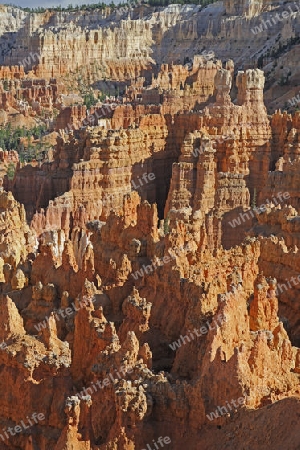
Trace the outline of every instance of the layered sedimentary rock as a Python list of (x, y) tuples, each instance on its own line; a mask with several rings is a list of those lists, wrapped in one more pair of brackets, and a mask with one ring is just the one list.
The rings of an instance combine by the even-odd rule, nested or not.
[[(88, 67), (88, 73), (92, 81), (93, 77), (98, 76), (104, 71), (112, 78), (116, 79), (133, 77), (147, 68), (151, 60), (151, 54), (152, 34), (149, 26), (145, 26), (144, 22), (140, 20), (128, 20), (121, 22), (119, 17), (108, 9), (96, 11), (95, 17), (87, 17), (81, 12), (57, 15), (48, 11), (40, 14), (29, 14), (25, 21), (19, 21), (19, 40), (24, 40), (27, 32), (28, 48), (26, 52), (19, 44), (14, 50), (7, 51), (3, 59), (5, 64), (13, 65), (22, 64), (27, 71), (33, 69), (38, 76), (52, 77), (65, 74), (71, 70), (75, 71), (79, 67)], [(108, 27), (99, 27), (101, 21), (104, 25), (107, 16), (117, 21), (119, 26), (112, 29)], [(86, 35), (85, 28), (88, 24), (91, 28)], [(57, 30), (59, 30), (59, 40), (57, 40)], [(70, 49), (66, 54), (66, 46)]]
[(71, 106), (63, 108), (59, 114), (56, 119), (56, 131), (63, 130), (67, 130), (68, 133), (70, 130), (75, 129), (80, 127), (83, 121), (86, 117), (86, 108), (83, 104), (78, 106)]
[[(238, 105), (232, 105), (229, 94), (231, 86), (231, 64), (218, 71), (218, 65), (211, 66), (209, 61), (203, 63), (199, 63), (195, 73), (208, 80), (207, 69), (215, 73), (214, 88), (210, 88), (211, 93), (215, 93), (215, 102), (197, 113), (178, 113), (180, 109), (180, 96), (175, 95), (169, 106), (163, 105), (155, 109), (150, 105), (118, 106), (113, 110), (111, 119), (103, 120), (100, 126), (64, 136), (59, 139), (53, 162), (36, 169), (27, 167), (17, 174), (14, 184), (14, 192), (19, 200), (25, 204), (30, 217), (40, 207), (45, 208), (50, 199), (54, 200), (42, 219), (43, 211), (35, 217), (36, 229), (57, 227), (67, 233), (70, 222), (81, 227), (83, 222), (105, 219), (111, 207), (122, 208), (124, 194), (137, 190), (143, 198), (152, 202), (157, 201), (161, 216), (171, 176), (171, 164), (176, 161), (180, 147), (191, 139), (187, 133), (199, 129), (214, 142), (215, 155), (208, 158), (217, 160), (209, 171), (218, 172), (208, 179), (206, 190), (210, 189), (210, 184), (218, 191), (218, 198), (210, 202), (210, 209), (217, 210), (215, 215), (221, 215), (236, 208), (249, 206), (249, 192), (253, 195), (257, 185), (264, 185), (266, 175), (260, 169), (270, 164), (270, 127), (262, 99), (263, 79), (261, 71), (249, 71), (238, 76)], [(199, 178), (197, 183), (190, 178), (190, 171), (185, 172), (191, 183), (190, 195), (194, 195), (194, 188), (198, 192), (194, 199), (193, 214), (202, 208), (200, 191), (207, 169), (201, 174), (202, 161), (207, 159), (199, 137), (191, 149), (192, 154), (184, 163)], [(193, 105), (197, 89), (185, 97), (188, 105)], [(172, 186), (165, 211), (166, 216), (171, 206), (174, 186)], [(251, 136), (244, 124), (251, 120), (252, 127)], [(29, 187), (27, 183), (29, 172), (35, 181)], [(121, 132), (108, 129), (112, 126), (126, 128)], [(28, 188), (33, 191), (27, 204)], [(199, 158), (199, 173), (194, 165)], [(232, 188), (232, 200), (226, 197)], [(57, 209), (61, 219), (56, 223)], [(170, 110), (177, 114), (170, 119)], [(208, 100), (207, 96), (202, 99), (202, 105)], [(157, 80), (163, 79), (163, 70)], [(58, 195), (69, 190), (69, 194)], [(163, 96), (168, 92), (163, 89)], [(172, 183), (176, 180), (175, 173)], [(177, 210), (183, 206), (177, 205)]]
[(0, 79), (11, 80), (16, 79), (20, 79), (25, 77), (25, 73), (24, 68), (23, 66), (10, 66), (12, 67), (6, 66), (1, 66), (0, 69)]
[(55, 79), (46, 80), (33, 77), (28, 78), (24, 75), (24, 71), (20, 73), (14, 73), (10, 80), (4, 70), (0, 74), (0, 78), (1, 108), (6, 111), (10, 111), (10, 108), (14, 108), (18, 111), (26, 116), (30, 116), (41, 115), (43, 108), (48, 112), (48, 116), (52, 115), (54, 106), (61, 107), (58, 103), (59, 95), (65, 91), (64, 86)]
[[(270, 142), (271, 130), (262, 97), (264, 82), (263, 72), (256, 70), (249, 70), (238, 74), (237, 80), (238, 92), (237, 105), (232, 104), (229, 94), (232, 82), (230, 70), (220, 69), (215, 76), (216, 101), (201, 112), (195, 117), (196, 125), (191, 121), (185, 127), (194, 125), (203, 132), (199, 134), (194, 132), (187, 135), (182, 145), (178, 165), (173, 166), (173, 172), (172, 181), (166, 205), (165, 214), (173, 218), (183, 218), (197, 235), (197, 239), (202, 242), (210, 239), (210, 249), (217, 248), (221, 243), (227, 247), (241, 239), (241, 234), (230, 228), (229, 223), (232, 217), (250, 206), (250, 195), (254, 195), (258, 187), (266, 184), (267, 171), (270, 163)], [(251, 129), (245, 125), (249, 120), (251, 115)], [(186, 116), (181, 116), (178, 121), (182, 122)]]
[(299, 255), (298, 248), (300, 244), (298, 241), (298, 213), (293, 207), (289, 206), (282, 207), (274, 204), (267, 207), (266, 211), (257, 215), (257, 223), (252, 230), (252, 234), (264, 236), (261, 240), (261, 254), (259, 262), (260, 268), (266, 276), (272, 277), (278, 281), (275, 287), (276, 293), (280, 301), (279, 306), (279, 315), (290, 335), (293, 343), (299, 346), (299, 337), (300, 333), (297, 315), (297, 311), (299, 307), (298, 293), (299, 285)]
[[(175, 114), (180, 111), (187, 111), (199, 109), (200, 105), (206, 103), (210, 97), (212, 97), (215, 89), (214, 78), (218, 70), (222, 68), (222, 62), (215, 59), (213, 60), (211, 55), (207, 57), (195, 55), (192, 62), (188, 62), (185, 66), (170, 64), (163, 64), (158, 73), (157, 77), (153, 77), (151, 85), (144, 88), (142, 82), (145, 82), (145, 78), (140, 78), (137, 83), (133, 83), (126, 91), (127, 99), (137, 104), (141, 103), (145, 105), (154, 104), (161, 104), (161, 110), (163, 114)], [(227, 64), (228, 70), (233, 70), (233, 64), (231, 60)]]
[[(95, 127), (80, 131), (76, 136), (72, 134), (59, 138), (57, 149), (53, 163), (45, 164), (40, 168), (26, 167), (17, 174), (14, 184), (14, 190), (18, 199), (25, 204), (30, 217), (39, 208), (48, 206), (49, 199), (62, 195), (52, 201), (45, 214), (41, 211), (37, 213), (34, 219), (36, 229), (62, 229), (68, 234), (72, 225), (84, 226), (85, 222), (105, 219), (111, 208), (122, 208), (124, 195), (134, 190), (140, 192), (142, 198), (154, 202), (158, 196), (158, 190), (166, 192), (168, 181), (165, 177), (165, 168), (172, 157), (170, 150), (164, 152), (164, 160), (161, 155), (165, 148), (168, 130), (164, 116), (156, 114), (141, 119), (139, 129), (131, 127), (120, 132), (106, 129), (102, 126)], [(35, 180), (33, 185), (28, 182), (28, 176)]]
[(15, 151), (8, 151), (0, 149), (0, 162), (8, 164), (10, 162), (17, 164), (19, 161), (19, 157), (17, 152)]
[[(15, 172), (15, 168), (18, 166), (19, 162), (19, 156), (17, 152), (13, 150), (8, 151), (0, 148), (0, 186), (3, 187), (4, 185), (7, 190), (8, 184), (12, 184), (12, 180)], [(8, 180), (7, 173), (11, 169), (10, 180)]]
[(0, 196), (1, 220), (1, 249), (2, 271), (1, 277), (3, 283), (5, 277), (5, 283), (10, 283), (16, 269), (20, 263), (24, 263), (28, 254), (33, 251), (36, 245), (36, 240), (34, 232), (30, 229), (26, 223), (24, 207), (16, 202), (11, 193), (7, 193), (2, 189)]
[[(299, 81), (299, 71), (297, 65), (299, 54), (297, 31), (299, 24), (299, 11), (297, 6), (292, 0), (284, 3), (277, 1), (241, 1), (228, 0), (203, 7), (196, 5), (171, 5), (157, 9), (142, 5), (132, 8), (123, 7), (114, 11), (108, 8), (87, 13), (83, 11), (28, 13), (9, 6), (2, 6), (2, 21), (0, 31), (1, 64), (9, 66), (23, 65), (25, 72), (33, 71), (38, 77), (52, 78), (65, 75), (71, 71), (73, 75), (80, 74), (90, 83), (108, 77), (114, 81), (128, 80), (145, 75), (154, 64), (183, 63), (186, 58), (192, 58), (196, 54), (214, 52), (217, 58), (224, 60), (232, 58), (239, 70), (256, 67), (264, 67), (268, 78), (266, 99), (272, 110), (287, 104), (297, 92), (294, 87)], [(14, 32), (6, 39), (8, 32)], [(21, 43), (26, 41), (26, 47)]]
[[(264, 256), (263, 243), (254, 238), (239, 247), (213, 255), (208, 248), (200, 249), (182, 221), (173, 226), (168, 234), (157, 228), (157, 208), (139, 200), (138, 193), (131, 193), (120, 216), (112, 212), (106, 222), (94, 229), (91, 238), (94, 264), (88, 275), (78, 271), (75, 279), (72, 274), (79, 270), (70, 245), (65, 246), (61, 263), (56, 257), (51, 244), (41, 246), (28, 273), (28, 288), (32, 289), (33, 301), (25, 308), (19, 304), (20, 313), (9, 298), (3, 311), (8, 328), (3, 340), (12, 332), (15, 339), (1, 353), (8, 370), (13, 362), (12, 352), (22, 339), (44, 357), (43, 362), (31, 358), (31, 375), (25, 382), (27, 403), (17, 413), (10, 402), (5, 403), (5, 415), (14, 425), (22, 416), (36, 410), (45, 414), (45, 420), (30, 433), (31, 442), (41, 447), (41, 429), (46, 445), (59, 449), (72, 445), (76, 448), (88, 448), (96, 442), (104, 449), (109, 447), (118, 449), (144, 446), (156, 436), (157, 429), (170, 437), (174, 450), (182, 447), (184, 431), (189, 430), (189, 445), (192, 450), (199, 447), (198, 428), (210, 426), (209, 413), (232, 399), (243, 399), (230, 412), (233, 421), (246, 416), (247, 411), (293, 396), (299, 396), (299, 362), (298, 349), (292, 346), (287, 333), (277, 315), (278, 302), (274, 283), (266, 280), (260, 273), (259, 260)], [(229, 419), (221, 413), (214, 423), (224, 428)], [(45, 394), (39, 404), (34, 403), (37, 379), (39, 396)], [(15, 392), (9, 376), (4, 387), (7, 391)], [(34, 335), (44, 316), (49, 318), (40, 328), (39, 339)], [(11, 449), (18, 442), (25, 446), (24, 437), (10, 442)], [(13, 369), (24, 376), (25, 366)], [(9, 296), (16, 296), (14, 287)], [(48, 434), (49, 425), (55, 431)], [(56, 260), (58, 267), (50, 268)], [(70, 361), (69, 348), (73, 353)]]
[[(33, 101), (39, 94), (45, 107), (54, 94), (60, 111), (54, 127), (60, 131), (52, 161), (18, 167), (9, 192), (1, 191), (0, 302), (0, 384), (2, 391), (0, 422), (6, 448), (127, 450), (147, 448), (161, 436), (169, 436), (172, 450), (205, 448), (298, 449), (300, 444), (297, 422), (299, 414), (300, 339), (298, 288), (299, 250), (298, 182), (299, 116), (278, 112), (268, 117), (263, 97), (265, 78), (259, 69), (239, 71), (234, 81), (234, 63), (201, 56), (174, 63), (170, 62), (139, 78), (152, 57), (157, 61), (165, 57), (164, 43), (171, 42), (168, 59), (204, 35), (208, 39), (240, 29), (239, 42), (247, 38), (241, 13), (250, 24), (263, 7), (261, 3), (225, 1), (199, 11), (201, 7), (173, 5), (155, 12), (145, 5), (129, 12), (121, 27), (126, 33), (122, 52), (111, 44), (121, 30), (116, 26), (107, 30), (107, 16), (120, 20), (108, 10), (93, 14), (20, 13), (11, 26), (23, 26), (20, 40), (29, 28), (29, 48), (46, 52), (51, 70), (42, 59), (34, 70), (48, 76), (66, 71), (64, 43), (77, 52), (76, 33), (85, 53), (78, 56), (78, 65), (84, 64), (91, 83), (98, 72), (89, 66), (92, 61), (106, 58), (112, 79), (135, 77), (122, 98), (99, 119), (98, 106), (90, 112), (98, 123), (84, 124), (86, 107), (64, 103), (53, 82), (34, 81), (34, 71), (27, 80), (13, 78), (10, 83), (28, 83), (28, 95)], [(23, 432), (12, 435), (7, 431), (35, 412), (45, 417)], [(6, 59), (20, 57), (23, 50), (16, 47)], [(5, 7), (4, 30), (12, 9)], [(76, 70), (75, 54), (71, 53), (70, 68)], [(177, 31), (183, 46), (175, 49)], [(10, 155), (3, 152), (1, 161), (6, 164)], [(221, 54), (228, 43), (218, 42)], [(80, 30), (89, 25), (89, 31), (83, 36)], [(132, 36), (143, 36), (133, 43)], [(232, 48), (233, 57), (240, 51)]]
[(230, 15), (237, 16), (241, 16), (245, 15), (250, 18), (259, 14), (280, 4), (280, 1), (269, 0), (265, 1), (261, 0), (241, 0), (239, 3), (234, 0), (225, 0), (224, 5), (226, 9), (226, 13)]

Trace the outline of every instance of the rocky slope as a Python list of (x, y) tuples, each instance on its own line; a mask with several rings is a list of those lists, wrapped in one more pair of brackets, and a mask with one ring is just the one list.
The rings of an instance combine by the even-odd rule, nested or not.
[(128, 80), (148, 71), (157, 64), (176, 62), (183, 63), (183, 58), (190, 58), (202, 52), (213, 52), (220, 60), (233, 59), (237, 70), (256, 67), (263, 68), (267, 76), (266, 95), (267, 104), (271, 111), (279, 107), (294, 108), (289, 102), (298, 92), (299, 72), (297, 61), (299, 54), (299, 8), (295, 2), (263, 1), (240, 1), (227, 0), (203, 7), (192, 5), (171, 5), (165, 8), (154, 8), (144, 5), (129, 9), (124, 8), (114, 11), (109, 8), (87, 14), (83, 11), (71, 12), (50, 12), (32, 14), (23, 12), (16, 8), (3, 6), (1, 13), (3, 19), (0, 32), (0, 64), (15, 66), (23, 63), (26, 72), (33, 69), (38, 77), (56, 77), (72, 73), (76, 77), (76, 73), (90, 83), (104, 77), (117, 81)]
[[(299, 413), (299, 384), (300, 362), (297, 288), (277, 291), (275, 277), (281, 282), (297, 274), (298, 256), (296, 224), (297, 210), (287, 208), (297, 207), (297, 182), (291, 167), (297, 167), (298, 117), (276, 115), (269, 121), (263, 101), (264, 72), (250, 69), (237, 77), (238, 97), (235, 105), (231, 100), (231, 65), (224, 69), (216, 67), (212, 101), (203, 100), (204, 109), (197, 112), (180, 112), (176, 97), (165, 106), (164, 88), (161, 106), (153, 113), (146, 101), (152, 86), (142, 92), (143, 104), (116, 107), (109, 125), (122, 120), (124, 108), (131, 112), (121, 130), (95, 126), (60, 137), (52, 163), (18, 169), (13, 184), (13, 192), (25, 205), (28, 217), (32, 218), (30, 232), (22, 212), (23, 231), (11, 241), (6, 240), (12, 256), (25, 235), (31, 247), (13, 260), (7, 260), (7, 250), (3, 249), (2, 314), (7, 327), (2, 338), (6, 345), (1, 352), (5, 369), (1, 374), (4, 391), (11, 393), (4, 401), (3, 425), (16, 424), (35, 410), (46, 418), (25, 436), (9, 437), (8, 448), (66, 448), (121, 449), (140, 448), (161, 435), (170, 437), (174, 450), (182, 447), (189, 430), (189, 448), (214, 448), (223, 434), (212, 436), (213, 427), (228, 430), (223, 448), (243, 448), (244, 431), (229, 431), (238, 424), (252, 422), (251, 410), (258, 409), (263, 416), (276, 418), (291, 404), (293, 421)], [(236, 228), (229, 224), (242, 213), (248, 213), (252, 197), (259, 203), (287, 191), (291, 194), (259, 215), (258, 209)], [(25, 378), (26, 402), (17, 410), (19, 396), (14, 377)], [(288, 448), (296, 450), (300, 444), (298, 431), (290, 429)], [(266, 445), (281, 449), (286, 435), (276, 439), (272, 430)], [(18, 216), (21, 207), (14, 200), (9, 214)], [(167, 195), (166, 165), (171, 166), (169, 191)], [(7, 203), (11, 195), (3, 192), (4, 212), (9, 211)], [(166, 203), (164, 217), (157, 210), (156, 203)], [(272, 179), (281, 175), (281, 181), (274, 190)], [(253, 227), (248, 240), (242, 242), (252, 222)], [(270, 414), (265, 405), (279, 405)], [(36, 391), (44, 399), (36, 404)], [(164, 85), (160, 74), (154, 83)], [(143, 173), (155, 175), (151, 182)], [(267, 171), (274, 162), (274, 172)], [(274, 137), (280, 136), (283, 146)]]
[[(248, 36), (245, 27), (257, 23), (261, 14), (267, 15), (288, 7), (275, 2), (225, 2), (205, 7), (172, 5), (154, 10), (144, 5), (119, 17), (116, 12), (60, 14), (50, 12), (32, 16), (11, 7), (3, 7), (1, 48), (6, 48), (4, 35), (11, 26), (13, 38), (27, 39), (31, 51), (47, 51), (47, 63), (41, 60), (29, 75), (17, 67), (0, 69), (11, 85), (2, 84), (2, 109), (7, 121), (19, 113), (18, 94), (27, 95), (27, 116), (37, 121), (31, 100), (52, 111), (52, 100), (60, 111), (51, 126), (59, 132), (53, 155), (41, 163), (19, 164), (16, 153), (1, 151), (0, 162), (3, 168), (13, 159), (17, 169), (11, 181), (5, 175), (0, 190), (0, 406), (0, 450), (126, 450), (158, 448), (160, 436), (170, 449), (298, 450), (300, 446), (299, 421), (300, 408), (299, 233), (299, 179), (300, 113), (279, 112), (267, 115), (264, 71), (257, 68), (237, 72), (242, 52), (237, 43), (231, 48), (233, 34), (240, 43)], [(77, 30), (84, 54), (77, 56), (78, 66), (85, 64), (88, 75), (93, 59), (105, 61), (113, 79), (128, 83), (123, 96), (115, 104), (97, 105), (88, 112), (94, 119), (86, 126), (87, 108), (65, 97), (62, 82), (67, 67), (62, 56), (66, 47), (79, 54), (71, 29)], [(200, 39), (214, 44), (221, 57), (231, 56), (227, 61), (188, 52)], [(123, 26), (128, 41), (117, 59), (118, 45), (111, 45)], [(15, 58), (25, 57), (20, 46), (4, 56), (5, 64), (15, 64)], [(131, 40), (142, 34), (144, 54), (135, 55)], [(187, 56), (186, 65), (175, 64), (174, 54)], [(74, 70), (77, 64), (71, 53), (68, 68)], [(149, 71), (153, 61), (166, 63)], [(254, 38), (252, 51), (261, 44)], [(289, 26), (297, 26), (296, 15)], [(116, 23), (108, 32), (108, 23)]]

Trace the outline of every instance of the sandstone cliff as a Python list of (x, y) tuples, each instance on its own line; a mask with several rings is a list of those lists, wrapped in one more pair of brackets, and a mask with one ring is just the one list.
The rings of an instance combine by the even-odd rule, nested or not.
[[(152, 8), (140, 6), (129, 10), (123, 9), (113, 11), (109, 8), (87, 14), (83, 11), (61, 13), (48, 11), (44, 13), (26, 13), (12, 7), (2, 7), (3, 20), (0, 31), (0, 46), (2, 50), (0, 64), (14, 66), (21, 64), (26, 72), (33, 70), (40, 77), (52, 77), (63, 76), (68, 72), (80, 75), (89, 83), (105, 78), (117, 81), (128, 80), (147, 73), (153, 64), (184, 62), (178, 55), (191, 59), (196, 54), (214, 52), (217, 58), (224, 60), (232, 58), (239, 70), (256, 67), (263, 67), (268, 79), (266, 97), (268, 106), (273, 109), (280, 107), (291, 107), (288, 102), (297, 92), (295, 87), (299, 81), (299, 70), (296, 62), (299, 55), (299, 41), (297, 37), (297, 30), (299, 23), (299, 9), (292, 0), (284, 3), (277, 1), (240, 1), (227, 0), (203, 7), (193, 5), (170, 5), (164, 8)], [(15, 33), (11, 41), (4, 38), (11, 26)], [(26, 41), (26, 49), (21, 43)]]
[[(300, 412), (299, 237), (299, 115), (278, 111), (268, 116), (265, 100), (272, 90), (269, 77), (254, 63), (281, 33), (277, 47), (296, 31), (298, 13), (270, 28), (268, 40), (251, 32), (251, 28), (292, 3), (228, 0), (204, 7), (171, 5), (165, 8), (138, 7), (119, 13), (109, 8), (89, 14), (78, 12), (29, 14), (12, 7), (1, 6), (0, 43), (3, 63), (11, 66), (0, 68), (2, 106), (7, 122), (11, 114), (25, 114), (36, 121), (47, 110), (51, 127), (59, 132), (53, 154), (44, 162), (20, 165), (16, 153), (0, 151), (0, 162), (6, 170), (9, 159), (18, 165), (13, 179), (0, 191), (0, 383), (2, 395), (0, 402), (0, 449), (50, 450), (132, 450), (155, 446), (159, 436), (170, 436), (170, 449), (300, 449), (300, 439), (297, 425)], [(100, 104), (88, 110), (80, 100), (74, 83), (74, 97), (66, 96), (62, 82), (68, 70), (78, 77), (83, 69), (89, 85), (106, 77), (127, 86), (112, 108), (112, 98), (107, 98), (105, 112)], [(15, 434), (8, 432), (35, 412), (43, 414), (44, 419)], [(40, 58), (20, 68), (15, 65), (26, 57), (21, 41)], [(11, 26), (16, 41), (11, 48), (4, 36)], [(94, 118), (87, 127), (85, 120), (88, 113)], [(55, 105), (59, 111), (56, 119), (51, 115)], [(20, 106), (19, 95), (26, 96), (26, 102)], [(200, 55), (209, 48), (216, 54)]]

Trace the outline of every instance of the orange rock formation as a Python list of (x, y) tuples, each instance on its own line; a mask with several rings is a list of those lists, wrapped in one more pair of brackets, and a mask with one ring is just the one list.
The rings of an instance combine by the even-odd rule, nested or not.
[[(197, 56), (186, 64), (164, 64), (148, 79), (153, 30), (140, 19), (125, 19), (123, 25), (126, 37), (122, 48), (119, 31), (102, 27), (100, 33), (91, 28), (76, 41), (66, 28), (59, 32), (63, 42), (68, 41), (74, 53), (83, 45), (78, 62), (72, 56), (69, 69), (105, 56), (111, 76), (119, 80), (135, 77), (121, 101), (93, 126), (82, 126), (87, 112), (83, 105), (61, 106), (54, 128), (61, 130), (70, 125), (77, 129), (59, 134), (52, 161), (17, 168), (10, 192), (0, 191), (0, 386), (2, 391), (0, 418), (0, 449), (50, 450), (135, 450), (151, 446), (161, 436), (170, 436), (172, 450), (208, 448), (299, 450), (300, 438), (297, 422), (300, 413), (299, 236), (299, 177), (300, 113), (292, 115), (278, 111), (269, 117), (263, 99), (264, 72), (253, 68), (235, 73), (232, 60), (224, 64), (217, 60)], [(65, 19), (49, 12), (30, 16), (32, 31), (52, 22), (54, 27), (36, 36), (35, 46), (52, 49), (34, 70), (46, 79), (65, 73), (64, 52), (53, 30)], [(1, 94), (8, 111), (17, 98), (17, 89), (46, 107), (54, 100), (60, 103), (58, 82), (19, 77), (12, 68), (0, 72), (0, 77), (9, 73), (10, 90)], [(243, 14), (250, 20), (263, 9), (262, 2), (235, 2), (227, 0), (217, 14)], [(152, 19), (157, 41), (169, 27), (167, 18), (181, 15), (180, 5), (169, 5), (170, 15), (157, 11)], [(8, 432), (35, 412), (46, 417), (23, 432)], [(191, 15), (189, 27), (183, 22), (179, 35), (197, 39), (197, 19)], [(120, 62), (115, 57), (115, 44), (121, 45)], [(108, 9), (101, 12), (103, 22), (111, 13)], [(17, 51), (6, 57), (13, 65)], [(9, 155), (2, 151), (0, 158), (5, 162)], [(79, 13), (84, 27), (89, 20)], [(28, 17), (25, 12), (18, 17), (19, 22)], [(132, 39), (138, 34), (140, 46)], [(191, 14), (195, 7), (186, 5)]]

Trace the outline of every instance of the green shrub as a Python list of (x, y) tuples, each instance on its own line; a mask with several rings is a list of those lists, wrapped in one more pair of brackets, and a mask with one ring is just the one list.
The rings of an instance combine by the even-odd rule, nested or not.
[[(27, 129), (24, 127), (19, 127), (13, 130), (10, 123), (4, 127), (0, 127), (0, 148), (7, 150), (15, 150), (19, 155), (20, 160), (23, 162), (29, 162), (36, 158), (36, 151), (35, 147), (39, 150), (42, 145), (40, 143), (34, 146), (30, 144), (32, 136), (35, 139), (39, 139), (46, 134), (46, 126), (42, 125), (39, 125), (31, 129)], [(27, 138), (28, 142), (27, 150), (25, 149), (23, 143), (21, 142), (21, 138)]]
[(7, 176), (9, 180), (13, 180), (14, 178), (15, 173), (15, 169), (16, 169), (14, 164), (11, 161), (8, 165), (6, 175), (7, 173)]
[(169, 223), (170, 221), (168, 217), (164, 219), (164, 234), (166, 235), (168, 234), (170, 230), (169, 227)]
[(95, 99), (94, 94), (92, 92), (88, 92), (90, 93), (85, 94), (84, 99), (84, 104), (86, 105), (87, 109), (89, 109), (97, 103), (97, 99)]

